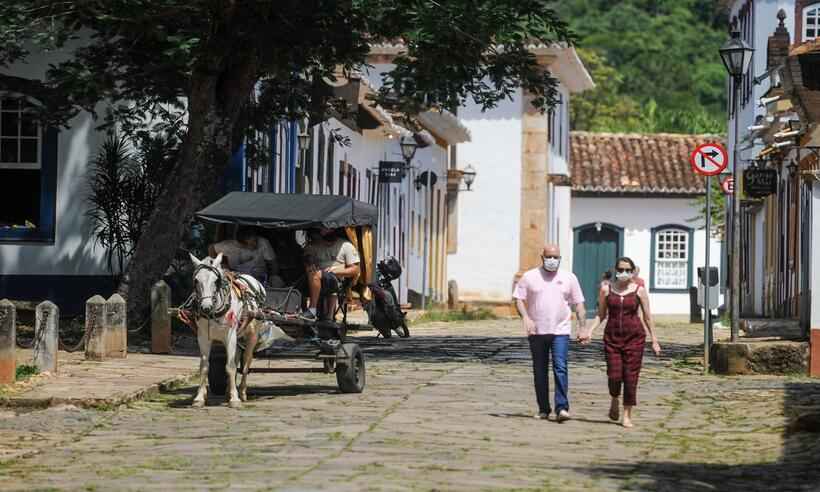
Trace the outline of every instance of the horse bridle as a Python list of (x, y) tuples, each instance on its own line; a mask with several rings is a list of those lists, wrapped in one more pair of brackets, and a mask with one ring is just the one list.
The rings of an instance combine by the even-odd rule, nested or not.
[[(193, 269), (194, 296), (197, 314), (201, 317), (214, 318), (218, 318), (224, 315), (230, 308), (230, 285), (220, 270), (210, 265), (204, 263), (200, 263)], [(215, 274), (217, 278), (215, 287), (216, 295), (205, 297), (201, 297), (197, 284), (196, 277), (201, 270), (207, 270)], [(218, 309), (214, 309), (210, 314), (205, 315), (201, 308), (201, 300), (209, 298), (221, 301)]]

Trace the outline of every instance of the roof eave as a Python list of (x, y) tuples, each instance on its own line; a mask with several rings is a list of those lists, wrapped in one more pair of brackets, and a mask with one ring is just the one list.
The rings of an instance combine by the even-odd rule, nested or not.
[(562, 48), (556, 59), (549, 68), (552, 73), (569, 89), (571, 93), (578, 93), (595, 88), (595, 83), (573, 47)]

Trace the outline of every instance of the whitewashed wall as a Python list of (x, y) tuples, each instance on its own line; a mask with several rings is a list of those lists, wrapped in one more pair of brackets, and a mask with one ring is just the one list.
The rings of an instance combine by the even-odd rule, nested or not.
[[(697, 211), (692, 205), (692, 200), (676, 198), (653, 198), (573, 197), (571, 230), (583, 225), (597, 222), (608, 223), (624, 228), (624, 255), (630, 257), (641, 270), (641, 276), (650, 286), (651, 244), (651, 229), (661, 225), (673, 224), (691, 227), (700, 226), (686, 221), (697, 215)], [(650, 293), (650, 302), (654, 313), (661, 314), (674, 314), (687, 315), (689, 311), (689, 293)], [(694, 247), (692, 285), (697, 286), (697, 268), (705, 265), (705, 232), (701, 229), (694, 232)], [(710, 264), (719, 268), (720, 264), (720, 242), (712, 238)]]
[(472, 141), (458, 146), (458, 165), (460, 169), (472, 164), (478, 174), (472, 192), (459, 193), (458, 248), (456, 253), (449, 255), (448, 276), (458, 282), (460, 295), (463, 300), (487, 300), (506, 301), (510, 299), (513, 276), (518, 271), (520, 226), (522, 129), (521, 120), (522, 97), (519, 91), (512, 101), (504, 101), (495, 109), (482, 113), (480, 107), (470, 105), (459, 110), (458, 116), (471, 131)]
[[(94, 130), (98, 123), (92, 120), (88, 113), (81, 113), (68, 123), (70, 129), (61, 129), (58, 138), (58, 163), (56, 201), (55, 239), (54, 244), (21, 242), (14, 244), (0, 242), (0, 275), (104, 275), (108, 273), (102, 249), (96, 246), (91, 235), (90, 221), (86, 214), (88, 209), (86, 198), (88, 193), (89, 161), (96, 153), (105, 136)], [(2, 73), (19, 77), (42, 80), (50, 63), (57, 63), (66, 56), (64, 51), (55, 51), (48, 54), (30, 57), (27, 63), (18, 63), (2, 71)]]
[[(382, 208), (376, 254), (378, 261), (390, 255), (398, 258), (404, 266), (404, 274), (394, 285), (403, 303), (408, 301), (408, 289), (421, 293), (423, 272), (423, 229), (417, 224), (437, 214), (436, 225), (446, 214), (444, 199), (446, 192), (446, 177), (448, 162), (448, 152), (437, 144), (418, 150), (412, 162), (413, 167), (401, 184), (379, 185), (379, 197), (374, 205)], [(398, 138), (387, 138), (382, 131), (366, 131), (362, 134), (351, 130), (334, 118), (321, 124), (327, 136), (333, 130), (350, 139), (350, 145), (345, 147), (335, 144), (334, 159), (337, 170), (340, 159), (348, 162), (358, 170), (359, 186), (363, 193), (357, 199), (368, 202), (368, 196), (364, 193), (367, 188), (366, 171), (371, 170), (374, 182), (378, 177), (378, 164), (380, 160), (403, 161)], [(442, 299), (444, 287), (441, 279), (447, 263), (441, 261), (443, 254), (439, 251), (439, 260), (428, 268), (429, 281), (427, 287), (438, 300)], [(418, 191), (412, 183), (418, 175), (431, 169), (439, 178), (432, 188), (433, 208), (428, 207), (429, 199), (424, 186)], [(428, 258), (434, 258), (437, 252), (432, 244), (428, 249)], [(334, 171), (334, 190), (338, 190), (338, 171)], [(314, 169), (313, 177), (314, 189), (318, 189), (318, 178)], [(314, 143), (314, 161), (319, 152), (317, 139)], [(327, 139), (323, 153), (326, 159), (330, 139)], [(435, 209), (437, 194), (441, 196), (441, 205)], [(395, 248), (392, 239), (394, 233), (397, 237)], [(403, 240), (405, 257), (401, 258)], [(401, 208), (404, 217), (398, 216)], [(405, 205), (399, 207), (401, 200)]]

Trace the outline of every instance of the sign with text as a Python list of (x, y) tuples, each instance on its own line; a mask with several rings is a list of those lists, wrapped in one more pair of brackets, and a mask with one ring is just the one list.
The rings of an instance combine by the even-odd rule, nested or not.
[(378, 183), (401, 183), (406, 173), (405, 169), (406, 164), (401, 161), (380, 161), (379, 166)]
[(743, 174), (743, 180), (744, 190), (746, 195), (753, 198), (762, 198), (777, 192), (777, 188), (778, 174), (776, 170), (772, 169), (746, 169)]

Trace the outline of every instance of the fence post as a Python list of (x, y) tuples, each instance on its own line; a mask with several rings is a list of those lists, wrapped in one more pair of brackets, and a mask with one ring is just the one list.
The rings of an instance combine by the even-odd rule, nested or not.
[(16, 378), (16, 310), (14, 305), (6, 299), (0, 300), (0, 384), (9, 384), (14, 382)]
[(33, 363), (39, 372), (47, 372), (56, 373), (58, 361), (57, 357), (58, 349), (59, 309), (55, 304), (49, 301), (45, 301), (36, 306), (35, 327), (35, 338), (33, 350)]
[(85, 358), (88, 360), (102, 361), (105, 357), (104, 331), (105, 318), (104, 320), (106, 300), (100, 295), (96, 295), (86, 301), (85, 325), (86, 324)]
[(123, 297), (115, 292), (106, 302), (105, 307), (104, 331), (105, 358), (125, 358), (127, 354), (126, 302)]
[(165, 281), (160, 280), (151, 288), (151, 353), (156, 354), (166, 354), (171, 353), (171, 317), (169, 313), (171, 292), (168, 285)]

